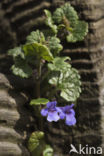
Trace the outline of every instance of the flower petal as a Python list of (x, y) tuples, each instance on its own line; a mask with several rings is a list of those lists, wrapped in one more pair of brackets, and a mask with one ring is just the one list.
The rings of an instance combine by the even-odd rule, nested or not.
[(71, 125), (75, 125), (76, 123), (76, 119), (74, 115), (73, 114), (70, 114), (66, 115), (66, 122), (65, 120), (66, 125), (71, 126)]
[(59, 120), (60, 118), (57, 112), (58, 111), (53, 111), (55, 112), (49, 112), (48, 115), (47, 120), (50, 122), (55, 121), (55, 122)]
[(62, 107), (55, 107), (57, 112), (60, 113), (62, 112)]
[(70, 113), (74, 115), (75, 117), (75, 113), (74, 109), (70, 109)]
[(74, 104), (71, 104), (70, 107), (70, 109), (73, 108)]
[(70, 111), (74, 105), (75, 104), (71, 104), (71, 105), (64, 106), (63, 109), (64, 112), (70, 112)]
[(46, 108), (41, 110), (41, 115), (43, 116), (47, 116), (48, 112), (48, 109)]
[(65, 114), (63, 111), (63, 107), (56, 107), (56, 109), (59, 114), (60, 119), (64, 119), (66, 115)]
[(48, 110), (51, 106), (52, 105), (51, 102), (48, 102), (47, 105)]
[(53, 108), (51, 109), (55, 108), (55, 107), (57, 103), (57, 101), (51, 101), (53, 102), (48, 102), (47, 104), (47, 108), (49, 109)]
[(60, 119), (64, 119), (65, 117), (65, 113), (61, 112), (60, 115), (59, 113)]

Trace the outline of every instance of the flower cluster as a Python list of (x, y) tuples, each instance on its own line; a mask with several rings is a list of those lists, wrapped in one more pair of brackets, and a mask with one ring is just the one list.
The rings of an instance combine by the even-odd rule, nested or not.
[(46, 108), (42, 109), (41, 111), (41, 115), (43, 116), (47, 116), (47, 120), (50, 122), (54, 121), (56, 122), (60, 119), (65, 119), (65, 121), (66, 125), (71, 126), (76, 124), (75, 112), (73, 108), (74, 104), (69, 105), (62, 107), (56, 107), (57, 102), (55, 101), (51, 102), (48, 102)]

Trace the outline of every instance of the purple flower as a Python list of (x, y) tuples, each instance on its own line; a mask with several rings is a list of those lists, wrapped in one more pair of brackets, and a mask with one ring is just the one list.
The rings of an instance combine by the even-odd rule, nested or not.
[(58, 114), (57, 107), (56, 106), (57, 102), (55, 101), (51, 102), (49, 102), (47, 103), (47, 107), (46, 108), (41, 110), (41, 115), (43, 116), (47, 116), (47, 120), (50, 122), (55, 121), (55, 122), (59, 120), (60, 118)]
[(72, 104), (69, 106), (70, 105), (66, 106), (57, 108), (59, 113), (60, 119), (67, 119), (65, 121), (66, 125), (71, 126), (71, 125), (75, 125), (76, 124), (75, 111), (71, 108), (73, 108), (74, 104)]

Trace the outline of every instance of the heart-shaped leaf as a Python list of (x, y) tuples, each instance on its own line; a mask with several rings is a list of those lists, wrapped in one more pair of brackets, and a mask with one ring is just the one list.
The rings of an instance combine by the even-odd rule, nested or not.
[(88, 32), (88, 24), (86, 22), (82, 21), (78, 21), (74, 28), (73, 27), (73, 31), (69, 33), (70, 34), (66, 37), (68, 42), (75, 42), (83, 40), (86, 35)]
[(48, 42), (48, 45), (51, 52), (54, 56), (57, 56), (59, 53), (63, 48), (63, 47), (60, 43), (60, 39), (54, 36), (50, 38)]
[(33, 42), (41, 43), (45, 42), (45, 37), (43, 33), (38, 30), (34, 31), (33, 31), (29, 34), (31, 35), (28, 35), (26, 39), (28, 41), (25, 43), (35, 43)]
[(14, 58), (20, 56), (23, 60), (25, 57), (21, 47), (15, 47), (14, 49), (11, 49), (8, 51), (8, 55), (10, 55), (14, 57)]
[[(60, 24), (65, 23), (66, 25), (66, 22), (70, 22), (69, 23), (72, 28), (76, 23), (78, 19), (78, 17), (77, 13), (74, 8), (69, 4), (71, 3), (64, 3), (66, 4), (61, 7), (62, 8), (57, 8), (55, 12), (53, 14), (53, 18), (54, 22)], [(64, 19), (68, 20), (69, 21), (64, 21)]]
[(50, 62), (51, 61), (53, 60), (53, 57), (51, 53), (47, 47), (47, 46), (44, 45), (40, 43), (34, 43), (36, 42), (28, 44), (27, 44), (23, 46), (23, 49), (26, 56), (30, 55), (31, 56), (37, 56), (37, 58), (40, 58), (41, 60), (41, 58), (45, 60)]
[(15, 64), (11, 67), (12, 71), (14, 74), (23, 78), (29, 78), (32, 74), (32, 68), (27, 64), (25, 60), (18, 58), (16, 59), (15, 60)]
[(49, 77), (49, 83), (54, 86), (56, 87), (56, 89), (61, 91), (61, 92), (60, 96), (66, 100), (68, 101), (75, 102), (78, 97), (79, 97), (81, 90), (80, 85), (81, 87), (80, 77), (77, 70), (71, 67), (69, 68), (63, 68), (63, 70), (57, 71), (54, 70), (54, 67), (52, 70)]
[(52, 70), (57, 71), (62, 71), (63, 70), (71, 67), (71, 65), (64, 61), (69, 60), (71, 60), (70, 57), (58, 57), (54, 58), (55, 59), (51, 62), (53, 63), (48, 63), (48, 66), (49, 70), (54, 71)]

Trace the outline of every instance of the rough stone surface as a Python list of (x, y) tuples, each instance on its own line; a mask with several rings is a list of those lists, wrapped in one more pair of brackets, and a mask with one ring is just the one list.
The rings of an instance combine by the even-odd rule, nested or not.
[[(23, 81), (23, 79), (21, 84), (21, 80), (16, 77), (12, 75), (5, 75), (1, 73), (0, 74), (0, 156), (20, 156), (24, 155), (28, 156), (30, 155), (29, 152), (26, 147), (27, 143), (27, 140), (31, 133), (33, 128), (31, 127), (35, 127), (35, 123), (33, 119), (26, 103), (28, 102), (29, 98), (29, 97), (23, 90), (31, 86), (31, 84), (29, 80)], [(16, 81), (15, 83), (11, 81), (14, 79), (13, 78), (13, 76)], [(30, 85), (29, 86), (25, 83), (29, 82)], [(17, 83), (20, 87), (16, 87), (16, 85)]]
[[(79, 13), (80, 18), (87, 21), (89, 24), (89, 32), (84, 41), (73, 44), (64, 44), (65, 49), (63, 55), (71, 56), (72, 60), (72, 65), (78, 69), (81, 75), (82, 85), (82, 93), (80, 98), (76, 109), (77, 125), (73, 128), (65, 126), (64, 122), (54, 123), (46, 125), (47, 139), (53, 146), (58, 156), (67, 156), (70, 149), (70, 143), (73, 143), (77, 148), (81, 143), (83, 146), (87, 144), (90, 146), (102, 146), (104, 151), (104, 82), (104, 39), (104, 0), (70, 0), (70, 2)], [(69, 2), (68, 0), (14, 0), (1, 0), (0, 3), (0, 68), (0, 112), (2, 113), (2, 117), (0, 114), (0, 123), (1, 127), (0, 132), (0, 151), (1, 156), (5, 155), (6, 156), (10, 155), (11, 156), (20, 155), (22, 156), (24, 151), (28, 154), (27, 150), (24, 150), (25, 147), (22, 148), (21, 144), (25, 145), (24, 144), (24, 140), (27, 138), (24, 135), (25, 132), (28, 133), (28, 129), (26, 126), (30, 125), (30, 116), (28, 110), (24, 109), (24, 104), (28, 101), (25, 94), (21, 94), (25, 88), (25, 90), (32, 87), (31, 81), (23, 80), (19, 79), (10, 74), (10, 69), (12, 62), (11, 58), (10, 58), (5, 54), (7, 49), (11, 48), (20, 43), (24, 43), (26, 35), (31, 31), (35, 29), (41, 29), (46, 26), (43, 25), (44, 18), (43, 9), (47, 9), (54, 10), (58, 6), (65, 2)]]

